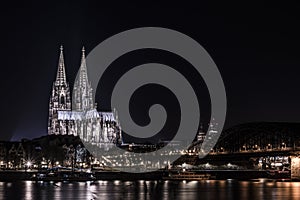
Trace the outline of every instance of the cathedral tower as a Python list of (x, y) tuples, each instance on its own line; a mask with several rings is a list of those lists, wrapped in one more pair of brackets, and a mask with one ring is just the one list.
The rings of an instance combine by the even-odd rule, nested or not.
[(62, 120), (58, 120), (58, 111), (71, 111), (71, 103), (70, 90), (69, 85), (66, 80), (66, 76), (64, 60), (63, 53), (63, 48), (61, 45), (60, 49), (60, 53), (58, 66), (56, 79), (54, 83), (53, 82), (52, 92), (50, 97), (49, 108), (48, 132), (49, 135), (54, 134), (67, 134), (69, 125), (68, 122)]
[(73, 109), (76, 111), (86, 111), (95, 109), (95, 102), (94, 104), (92, 89), (88, 79), (87, 68), (86, 64), (85, 51), (84, 46), (82, 49), (82, 54), (81, 63), (78, 76), (76, 78), (73, 91), (74, 91), (73, 98)]

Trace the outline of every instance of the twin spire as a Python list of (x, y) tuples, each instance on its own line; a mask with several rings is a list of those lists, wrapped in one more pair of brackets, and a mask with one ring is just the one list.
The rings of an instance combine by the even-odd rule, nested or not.
[[(63, 47), (61, 44), (60, 49), (60, 53), (58, 67), (56, 79), (55, 84), (58, 85), (62, 85), (66, 84), (66, 76), (64, 60), (63, 51)], [(79, 80), (81, 84), (87, 84), (88, 82), (87, 70), (85, 54), (85, 49), (83, 46), (82, 51), (82, 56), (81, 61), (80, 72), (79, 76), (80, 80)]]
[(63, 50), (63, 46), (61, 45), (60, 49), (60, 53), (58, 67), (56, 80), (55, 84), (60, 85), (62, 85), (66, 83), (66, 78), (65, 67), (64, 63)]
[(79, 76), (79, 85), (85, 88), (87, 88), (88, 82), (87, 68), (86, 63), (85, 50), (83, 46), (82, 51), (81, 65), (79, 71), (80, 69)]

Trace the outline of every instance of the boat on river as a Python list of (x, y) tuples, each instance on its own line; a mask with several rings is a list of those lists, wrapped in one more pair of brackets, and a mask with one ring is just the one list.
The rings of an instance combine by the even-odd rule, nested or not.
[(215, 179), (211, 175), (206, 173), (204, 174), (200, 174), (195, 172), (187, 171), (181, 171), (183, 172), (175, 173), (171, 172), (166, 176), (163, 177), (164, 180), (176, 180), (180, 181), (182, 180), (191, 181), (195, 181), (204, 180)]

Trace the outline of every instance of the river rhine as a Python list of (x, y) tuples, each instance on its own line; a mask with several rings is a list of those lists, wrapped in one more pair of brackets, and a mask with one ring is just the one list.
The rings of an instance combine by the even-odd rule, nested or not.
[(83, 182), (57, 182), (59, 183), (47, 182), (21, 181), (17, 182), (0, 182), (0, 199), (22, 199), (26, 200), (39, 199), (99, 199), (136, 199), (140, 200), (147, 199), (153, 199), (157, 200), (162, 199), (176, 199), (180, 200), (201, 199), (249, 199), (255, 200), (260, 199), (300, 199), (300, 182), (270, 182), (262, 180), (254, 181), (217, 180), (206, 180), (204, 181), (192, 181), (188, 182), (184, 181), (109, 181)]

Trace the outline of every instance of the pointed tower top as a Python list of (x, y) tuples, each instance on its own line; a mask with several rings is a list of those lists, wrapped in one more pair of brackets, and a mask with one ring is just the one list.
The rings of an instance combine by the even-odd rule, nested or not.
[(79, 107), (76, 109), (83, 110), (87, 110), (94, 109), (95, 107), (93, 97), (92, 89), (88, 79), (88, 75), (86, 62), (85, 51), (84, 46), (82, 49), (82, 53), (81, 64), (75, 81), (74, 85), (76, 89), (74, 92), (74, 95), (78, 97), (76, 98), (79, 98), (78, 102), (80, 102), (77, 107)]
[(63, 51), (63, 47), (61, 44), (60, 49), (60, 53), (58, 67), (56, 79), (55, 84), (58, 85), (62, 85), (66, 84), (66, 80), (65, 67), (64, 62)]
[(85, 49), (83, 45), (82, 49), (82, 53), (81, 64), (81, 69), (82, 67), (86, 68), (86, 61), (85, 56), (86, 58), (85, 53)]
[(88, 83), (87, 69), (86, 62), (85, 53), (85, 49), (83, 45), (82, 50), (82, 56), (80, 70), (80, 75), (79, 79), (80, 78), (79, 82), (80, 86), (87, 87)]

